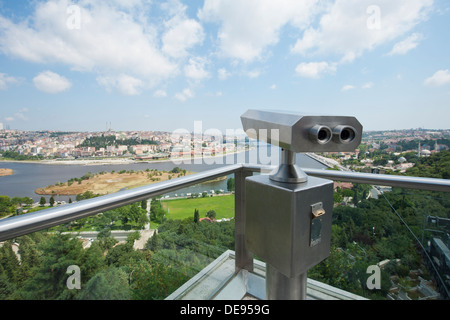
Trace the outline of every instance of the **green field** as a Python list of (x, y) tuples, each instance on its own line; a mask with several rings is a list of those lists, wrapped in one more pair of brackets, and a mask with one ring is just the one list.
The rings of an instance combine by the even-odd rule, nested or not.
[(203, 218), (209, 210), (214, 210), (216, 213), (216, 219), (227, 218), (231, 218), (235, 216), (234, 203), (234, 194), (230, 195), (216, 196), (213, 197), (179, 199), (171, 200), (163, 200), (162, 203), (164, 210), (168, 211), (167, 219), (182, 219), (194, 217), (194, 210), (198, 208), (200, 218)]

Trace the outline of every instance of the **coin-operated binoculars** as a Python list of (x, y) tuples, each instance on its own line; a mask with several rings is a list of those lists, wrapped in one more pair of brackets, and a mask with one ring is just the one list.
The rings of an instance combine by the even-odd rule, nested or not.
[(330, 251), (333, 198), (333, 181), (308, 176), (296, 164), (296, 152), (346, 152), (353, 151), (360, 145), (362, 134), (362, 126), (354, 117), (336, 116), (304, 116), (293, 114), (253, 110), (249, 110), (241, 116), (243, 128), (249, 137), (281, 147), (281, 160), (278, 168), (269, 175), (259, 175), (245, 178), (245, 213), (246, 217), (245, 228), (245, 241), (247, 249), (266, 262), (266, 299), (280, 299), (285, 300), (306, 299), (307, 271), (329, 256)]

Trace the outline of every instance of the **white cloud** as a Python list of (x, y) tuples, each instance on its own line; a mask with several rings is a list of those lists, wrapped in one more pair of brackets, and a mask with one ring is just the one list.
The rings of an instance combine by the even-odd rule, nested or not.
[(162, 89), (155, 91), (153, 95), (155, 97), (161, 98), (163, 97), (167, 97), (167, 92), (164, 90), (160, 90)]
[(354, 87), (356, 86), (350, 85), (346, 85), (342, 87), (341, 91), (348, 91), (356, 88)]
[(225, 80), (229, 77), (231, 76), (231, 72), (230, 74), (225, 68), (220, 68), (218, 71), (218, 78), (221, 80)]
[(246, 76), (247, 76), (252, 79), (254, 78), (258, 78), (261, 74), (261, 71), (254, 69), (256, 70), (253, 70), (245, 72)]
[(16, 113), (14, 115), (17, 120), (17, 118), (21, 120), (27, 121), (28, 119), (25, 114), (30, 110), (27, 108), (23, 108)]
[(33, 78), (33, 83), (36, 88), (41, 91), (48, 93), (54, 94), (62, 92), (68, 90), (72, 85), (70, 81), (64, 77), (50, 71), (44, 71), (39, 74)]
[(364, 89), (369, 89), (373, 87), (374, 85), (374, 83), (373, 82), (369, 82), (362, 85), (363, 90)]
[(207, 78), (210, 76), (208, 72), (205, 69), (207, 63), (208, 63), (206, 59), (200, 58), (192, 58), (190, 59), (189, 60), (189, 64), (185, 66), (184, 70), (185, 74), (186, 77), (190, 79), (199, 81)]
[(162, 36), (162, 51), (172, 57), (178, 58), (187, 56), (188, 50), (194, 47), (194, 46), (203, 42), (204, 36), (203, 28), (200, 23), (193, 19), (187, 19), (185, 12), (187, 7), (177, 1), (173, 1), (169, 8), (174, 14), (173, 18), (166, 22), (165, 25), (167, 30), (165, 32)]
[(394, 40), (408, 32), (420, 22), (424, 21), (434, 0), (377, 0), (375, 6), (373, 0), (337, 0), (329, 5), (326, 13), (321, 16), (318, 27), (309, 27), (293, 47), (291, 52), (306, 55), (337, 55), (341, 57), (341, 62), (350, 62), (361, 55), (366, 51), (372, 50), (376, 47)]
[[(79, 8), (79, 28), (70, 28), (68, 22), (69, 16), (66, 9), (74, 3), (68, 0), (54, 0), (43, 2), (37, 2), (34, 12), (29, 16), (18, 22), (0, 16), (0, 53), (27, 61), (39, 63), (58, 63), (66, 65), (73, 70), (94, 73), (101, 77), (112, 75), (118, 77), (122, 74), (128, 74), (134, 78), (143, 81), (148, 85), (154, 85), (165, 79), (172, 77), (179, 72), (177, 64), (170, 60), (159, 48), (160, 40), (157, 29), (140, 9), (144, 7), (145, 1), (136, 1), (129, 2), (117, 0), (113, 3), (106, 1), (81, 0), (76, 3)], [(168, 23), (168, 32), (175, 27), (174, 23)], [(182, 48), (188, 49), (192, 42)], [(179, 18), (177, 22), (182, 23), (183, 19)], [(128, 90), (133, 92), (134, 85)]]
[(277, 88), (276, 84), (272, 84), (270, 87), (271, 90), (275, 90)]
[(450, 83), (450, 73), (448, 69), (444, 70), (440, 70), (435, 73), (424, 81), (424, 84), (428, 86), (441, 86)]
[(27, 118), (26, 113), (30, 110), (27, 108), (23, 108), (18, 111), (19, 112), (14, 113), (14, 116), (8, 116), (4, 118), (4, 120), (9, 122), (17, 120), (21, 120), (26, 121), (28, 120), (28, 116)]
[(97, 77), (97, 82), (104, 87), (109, 91), (112, 91), (112, 89), (115, 89), (122, 94), (131, 96), (140, 94), (144, 84), (141, 80), (125, 74), (123, 74), (117, 77), (112, 76)]
[(137, 8), (142, 9), (146, 2), (145, 0), (107, 0), (115, 4), (120, 7), (127, 9), (132, 9)]
[(187, 88), (183, 90), (183, 91), (176, 94), (175, 93), (175, 98), (183, 102), (189, 99), (194, 97), (195, 95), (193, 91), (191, 89)]
[(226, 57), (241, 60), (245, 62), (250, 62), (261, 58), (265, 50), (269, 47), (278, 43), (280, 35), (280, 31), (282, 27), (288, 24), (292, 25), (298, 28), (304, 27), (313, 17), (312, 12), (315, 8), (316, 0), (305, 1), (291, 0), (248, 0), (244, 1), (240, 0), (205, 0), (203, 8), (199, 11), (198, 15), (201, 21), (217, 23), (220, 25), (218, 33), (219, 47), (219, 52)]
[(326, 62), (311, 62), (307, 63), (301, 63), (297, 66), (295, 70), (297, 74), (298, 75), (303, 77), (312, 78), (318, 78), (323, 74), (332, 74), (336, 72), (336, 65), (334, 64), (330, 64)]
[(17, 78), (10, 76), (4, 73), (0, 73), (0, 90), (6, 90), (9, 84), (16, 84), (20, 81)]
[[(343, 92), (352, 90), (357, 89), (357, 86), (349, 84), (345, 85), (341, 88), (342, 93)], [(372, 82), (366, 82), (368, 83), (364, 83), (361, 87), (363, 89), (369, 89), (373, 87), (374, 85), (374, 83)]]
[(420, 41), (424, 38), (422, 35), (417, 33), (413, 33), (413, 34), (404, 40), (399, 42), (395, 44), (393, 48), (388, 54), (389, 55), (403, 55), (410, 51), (418, 46)]

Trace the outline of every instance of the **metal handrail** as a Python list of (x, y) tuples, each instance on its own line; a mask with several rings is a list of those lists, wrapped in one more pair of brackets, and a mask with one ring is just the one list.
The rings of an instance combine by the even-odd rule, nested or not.
[[(450, 192), (450, 180), (448, 179), (429, 178), (423, 177), (405, 176), (381, 174), (363, 173), (348, 171), (342, 171), (318, 169), (306, 168), (301, 169), (308, 175), (331, 180), (336, 181), (350, 182), (364, 184), (369, 184), (381, 186), (387, 186), (431, 191)], [(244, 164), (244, 169), (254, 172), (268, 173), (277, 168), (277, 166), (250, 164)]]
[(303, 170), (309, 175), (337, 181), (341, 181), (382, 186), (400, 187), (410, 189), (415, 189), (431, 191), (450, 192), (450, 180), (446, 179), (429, 178), (405, 176), (378, 174), (364, 173), (344, 171), (308, 169)]
[[(0, 220), (0, 242), (62, 224), (146, 199), (154, 197), (189, 186), (227, 175), (239, 173), (242, 181), (236, 181), (240, 186), (236, 193), (239, 201), (243, 202), (246, 197), (242, 195), (244, 178), (254, 172), (264, 173), (270, 171), (276, 167), (254, 164), (234, 164), (171, 180), (119, 192), (62, 206)], [(304, 168), (304, 172), (309, 175), (333, 180), (369, 184), (435, 191), (450, 192), (450, 180), (444, 179), (425, 178), (349, 172), (329, 170), (310, 169)], [(236, 214), (243, 209), (241, 205), (236, 210)]]

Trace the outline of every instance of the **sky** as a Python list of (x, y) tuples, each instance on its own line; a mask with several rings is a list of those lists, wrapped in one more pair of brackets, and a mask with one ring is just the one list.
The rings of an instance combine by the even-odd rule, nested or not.
[(78, 0), (16, 1), (0, 0), (0, 123), (15, 130), (103, 131), (110, 128), (116, 131), (173, 131), (179, 129), (193, 130), (196, 122), (201, 121), (202, 129), (241, 129), (240, 116), (248, 109), (286, 110), (306, 115), (341, 115), (357, 117), (366, 131), (419, 128), (450, 129), (450, 2), (445, 0), (193, 0)]

